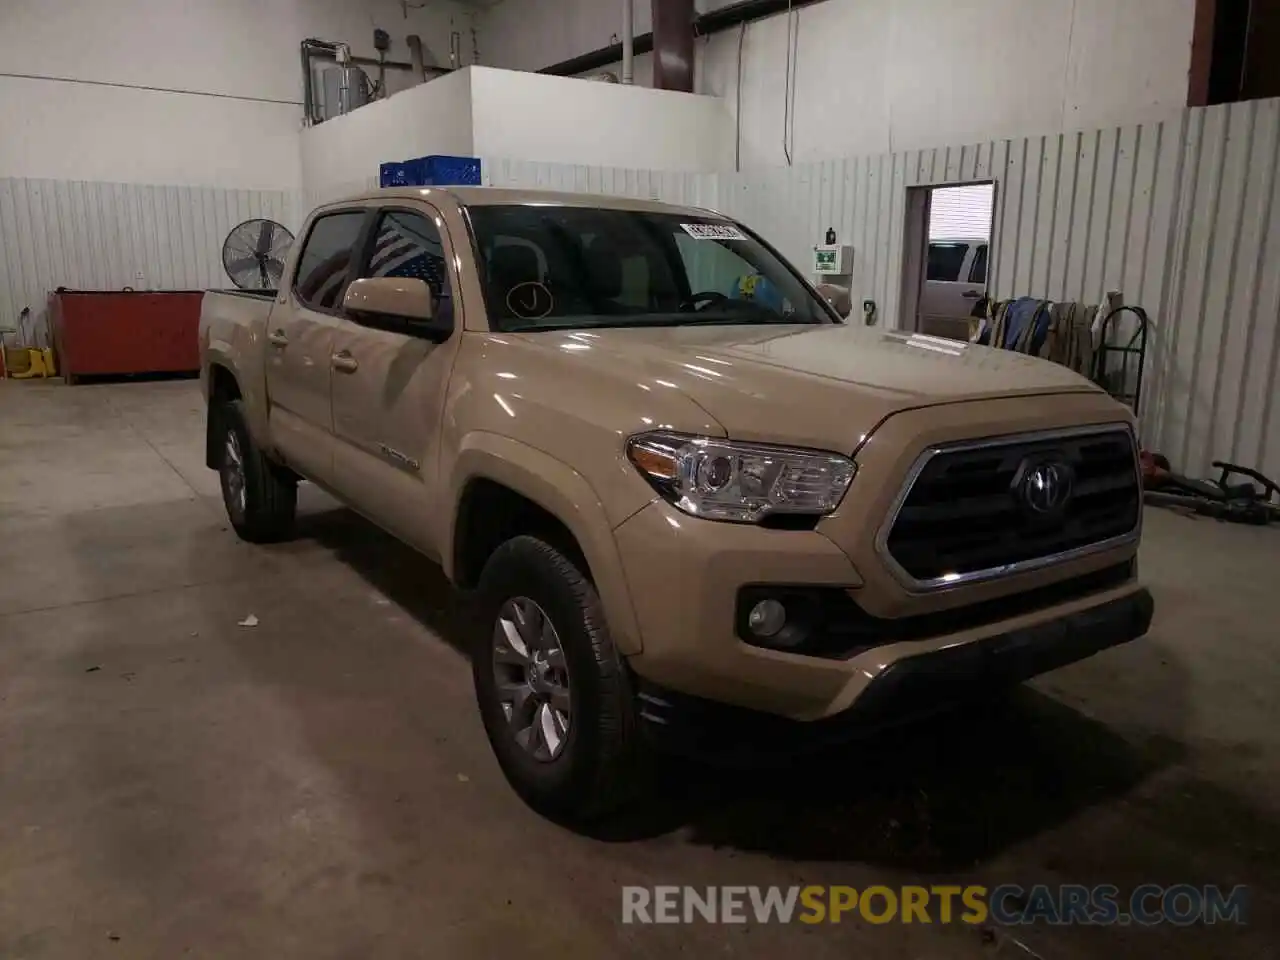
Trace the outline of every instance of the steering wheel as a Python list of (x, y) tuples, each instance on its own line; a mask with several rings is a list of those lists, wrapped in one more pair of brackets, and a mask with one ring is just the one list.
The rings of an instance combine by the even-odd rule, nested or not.
[(699, 312), (715, 304), (729, 300), (729, 296), (717, 291), (705, 291), (693, 294), (680, 304), (680, 309), (684, 311)]

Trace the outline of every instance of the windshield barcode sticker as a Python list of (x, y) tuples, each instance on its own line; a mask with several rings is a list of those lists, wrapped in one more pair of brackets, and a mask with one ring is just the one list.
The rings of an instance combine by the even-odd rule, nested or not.
[(742, 240), (746, 237), (737, 227), (724, 223), (684, 223), (680, 225), (685, 232), (696, 240)]

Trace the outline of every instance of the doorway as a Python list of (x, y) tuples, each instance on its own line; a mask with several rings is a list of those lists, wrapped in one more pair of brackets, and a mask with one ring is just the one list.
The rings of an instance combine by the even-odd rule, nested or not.
[(995, 184), (991, 181), (909, 188), (906, 208), (901, 329), (957, 340), (969, 340), (970, 317), (985, 303), (989, 262), (991, 258)]

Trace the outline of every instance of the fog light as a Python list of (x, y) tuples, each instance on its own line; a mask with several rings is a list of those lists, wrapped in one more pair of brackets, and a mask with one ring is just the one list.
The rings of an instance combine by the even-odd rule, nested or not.
[(780, 633), (786, 625), (787, 619), (785, 607), (779, 601), (772, 599), (766, 599), (755, 604), (749, 612), (747, 625), (751, 632), (758, 637), (767, 639), (774, 637)]

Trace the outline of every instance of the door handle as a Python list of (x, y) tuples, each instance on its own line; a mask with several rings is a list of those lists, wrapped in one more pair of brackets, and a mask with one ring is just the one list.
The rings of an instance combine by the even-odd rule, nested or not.
[(353, 373), (357, 371), (359, 365), (357, 360), (346, 349), (340, 352), (331, 356), (331, 364), (334, 370), (344, 373)]
[(279, 329), (268, 335), (268, 340), (271, 345), (282, 348), (287, 347), (289, 340), (283, 331)]
[(965, 299), (978, 299), (982, 297), (982, 295), (979, 291), (973, 290), (961, 292), (960, 296)]

